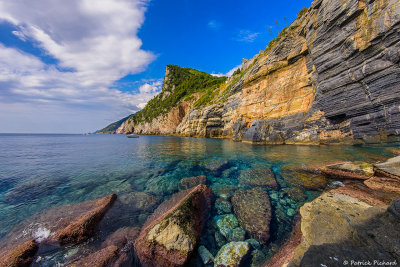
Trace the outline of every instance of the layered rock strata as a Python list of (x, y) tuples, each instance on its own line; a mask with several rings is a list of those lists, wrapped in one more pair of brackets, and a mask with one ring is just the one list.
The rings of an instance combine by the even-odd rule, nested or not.
[[(245, 64), (241, 73), (227, 80), (206, 106), (197, 107), (193, 104), (199, 96), (193, 95), (194, 100), (182, 101), (170, 111), (155, 118), (151, 122), (135, 124), (128, 121), (120, 127), (119, 132), (135, 132), (143, 134), (155, 134), (208, 137), (220, 137), (257, 144), (349, 144), (395, 140), (400, 133), (400, 74), (400, 38), (398, 34), (400, 26), (400, 2), (395, 0), (382, 1), (334, 0), (314, 0), (308, 11), (301, 15), (286, 29), (282, 32), (278, 39)], [(167, 74), (164, 83), (168, 83)]]

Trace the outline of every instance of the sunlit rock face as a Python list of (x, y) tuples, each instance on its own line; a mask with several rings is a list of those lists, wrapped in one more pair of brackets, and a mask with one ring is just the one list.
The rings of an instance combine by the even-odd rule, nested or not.
[[(354, 0), (337, 1), (325, 0), (315, 0), (308, 11), (298, 17), (287, 29), (283, 31), (277, 41), (270, 45), (245, 64), (241, 73), (228, 79), (209, 103), (201, 107), (195, 107), (194, 103), (200, 96), (196, 93), (190, 101), (182, 100), (178, 106), (146, 123), (135, 124), (128, 121), (121, 126), (118, 132), (124, 133), (133, 131), (144, 134), (153, 134), (232, 138), (237, 141), (259, 144), (350, 144), (368, 142), (380, 142), (395, 138), (400, 134), (400, 78), (399, 74), (400, 48), (398, 32), (400, 17), (400, 3), (396, 1), (371, 1), (367, 2)], [(170, 76), (167, 68), (164, 84), (168, 84)]]

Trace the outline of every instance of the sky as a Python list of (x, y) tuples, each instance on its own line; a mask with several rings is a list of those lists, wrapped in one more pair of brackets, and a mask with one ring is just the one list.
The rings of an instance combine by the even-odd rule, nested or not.
[(0, 0), (0, 133), (83, 133), (92, 132), (139, 110), (161, 90), (166, 65), (171, 64), (197, 69), (216, 75), (230, 75), (241, 64), (242, 58), (251, 58), (266, 47), (271, 38), (276, 37), (282, 28), (289, 25), (296, 17), (299, 10), (311, 5), (311, 0), (295, 0), (277, 1), (255, 0), (240, 1), (230, 0), (150, 0)]

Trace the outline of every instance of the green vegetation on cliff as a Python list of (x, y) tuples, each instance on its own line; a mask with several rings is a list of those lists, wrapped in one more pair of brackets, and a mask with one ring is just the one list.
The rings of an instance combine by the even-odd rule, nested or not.
[(193, 93), (203, 93), (202, 97), (205, 95), (211, 94), (218, 88), (221, 83), (225, 82), (226, 77), (216, 77), (207, 73), (188, 68), (184, 68), (174, 65), (169, 65), (168, 64), (162, 92), (147, 103), (146, 107), (135, 114), (131, 116), (130, 120), (137, 124), (143, 122), (150, 122), (159, 115), (166, 114), (170, 111), (170, 109), (178, 105), (183, 100), (189, 100), (193, 99)]
[(130, 115), (120, 120), (110, 124), (104, 128), (98, 131), (98, 133), (106, 133), (104, 134), (114, 133), (122, 124), (123, 123), (132, 115)]

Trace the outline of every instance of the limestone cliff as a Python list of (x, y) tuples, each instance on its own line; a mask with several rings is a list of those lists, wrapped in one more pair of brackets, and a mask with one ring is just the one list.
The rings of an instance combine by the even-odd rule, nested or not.
[[(218, 86), (180, 98), (174, 107), (148, 121), (135, 121), (134, 116), (125, 123), (120, 131), (129, 132), (134, 131), (140, 134), (158, 134), (190, 136), (232, 138), (233, 140), (261, 144), (349, 144), (380, 141), (397, 140), (400, 132), (400, 0), (315, 0), (307, 11), (300, 12), (298, 18), (262, 51), (252, 59), (244, 61), (242, 71)], [(164, 84), (171, 92), (175, 89), (169, 85), (171, 75), (167, 67)], [(165, 98), (166, 93), (161, 93), (160, 102)], [(206, 103), (200, 99), (207, 99)]]

